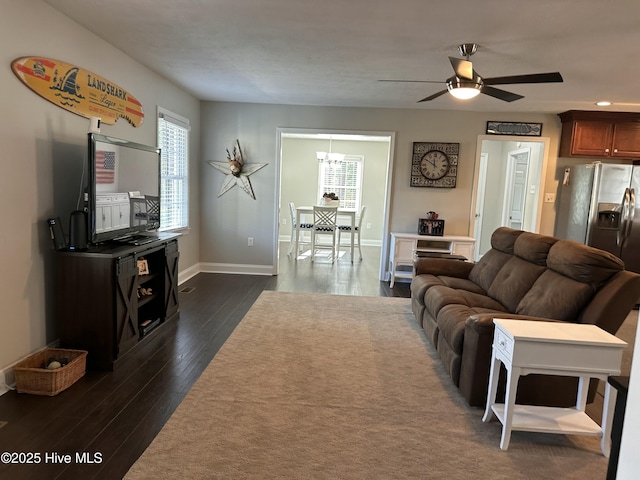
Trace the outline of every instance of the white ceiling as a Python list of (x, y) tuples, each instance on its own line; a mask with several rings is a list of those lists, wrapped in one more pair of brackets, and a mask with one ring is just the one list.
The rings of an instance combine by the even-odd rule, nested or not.
[[(640, 0), (320, 0), (43, 0), (144, 65), (203, 100), (308, 105), (556, 113), (571, 109), (596, 110), (595, 102), (604, 98), (615, 103), (605, 110), (640, 111), (638, 47), (640, 43)], [(383, 83), (378, 79), (411, 79), (443, 81), (454, 73), (447, 56), (458, 56), (458, 43), (479, 43), (479, 50), (471, 59), (480, 75), (489, 77), (560, 71), (565, 83), (529, 85), (507, 85), (499, 87), (526, 96), (510, 104), (482, 94), (471, 101), (456, 100), (448, 94), (423, 104), (416, 101), (444, 88), (444, 84)], [(107, 77), (109, 72), (95, 72)]]

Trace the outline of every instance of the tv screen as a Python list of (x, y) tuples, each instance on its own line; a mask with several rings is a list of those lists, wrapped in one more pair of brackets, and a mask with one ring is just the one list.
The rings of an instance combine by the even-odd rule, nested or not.
[(89, 170), (90, 174), (88, 189), (88, 223), (90, 242), (96, 244), (111, 240), (125, 241), (133, 241), (145, 232), (160, 228), (160, 150), (157, 148), (104, 135), (90, 133), (89, 138)]

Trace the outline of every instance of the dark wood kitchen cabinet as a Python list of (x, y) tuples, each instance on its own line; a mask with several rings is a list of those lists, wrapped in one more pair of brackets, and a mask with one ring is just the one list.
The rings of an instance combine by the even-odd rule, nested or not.
[(61, 347), (88, 350), (87, 362), (90, 369), (113, 370), (123, 355), (140, 345), (154, 330), (177, 318), (179, 312), (178, 289), (178, 269), (179, 253), (177, 235), (160, 234), (151, 242), (140, 246), (126, 245), (105, 245), (93, 246), (82, 252), (56, 252), (56, 320), (59, 330)]
[(559, 153), (559, 157), (581, 157), (615, 159), (640, 159), (640, 114), (628, 112), (569, 111), (559, 114), (562, 122), (562, 130)]

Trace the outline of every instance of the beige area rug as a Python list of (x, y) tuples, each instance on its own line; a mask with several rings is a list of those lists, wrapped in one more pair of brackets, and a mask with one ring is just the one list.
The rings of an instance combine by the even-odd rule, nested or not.
[(484, 425), (481, 409), (467, 406), (412, 316), (408, 299), (289, 293), (266, 291), (261, 295), (150, 446), (130, 470), (125, 479), (534, 479), (604, 479), (608, 461), (600, 452), (597, 438), (514, 432), (508, 452), (499, 450), (501, 427), (497, 420)]

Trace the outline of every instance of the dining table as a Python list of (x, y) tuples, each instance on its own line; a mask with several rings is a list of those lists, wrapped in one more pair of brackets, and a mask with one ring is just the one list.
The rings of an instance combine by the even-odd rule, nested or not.
[[(353, 263), (354, 253), (355, 225), (356, 214), (357, 210), (348, 208), (339, 208), (337, 210), (338, 218), (343, 217), (343, 218), (348, 217), (349, 219), (351, 229), (349, 233), (351, 238), (350, 247), (351, 262)], [(313, 216), (313, 206), (298, 206), (296, 209), (296, 225), (300, 225), (302, 217), (305, 215), (309, 215)], [(300, 230), (298, 230), (296, 234), (295, 246), (296, 258), (297, 260), (297, 254), (299, 246)], [(311, 221), (307, 223), (314, 223)]]

